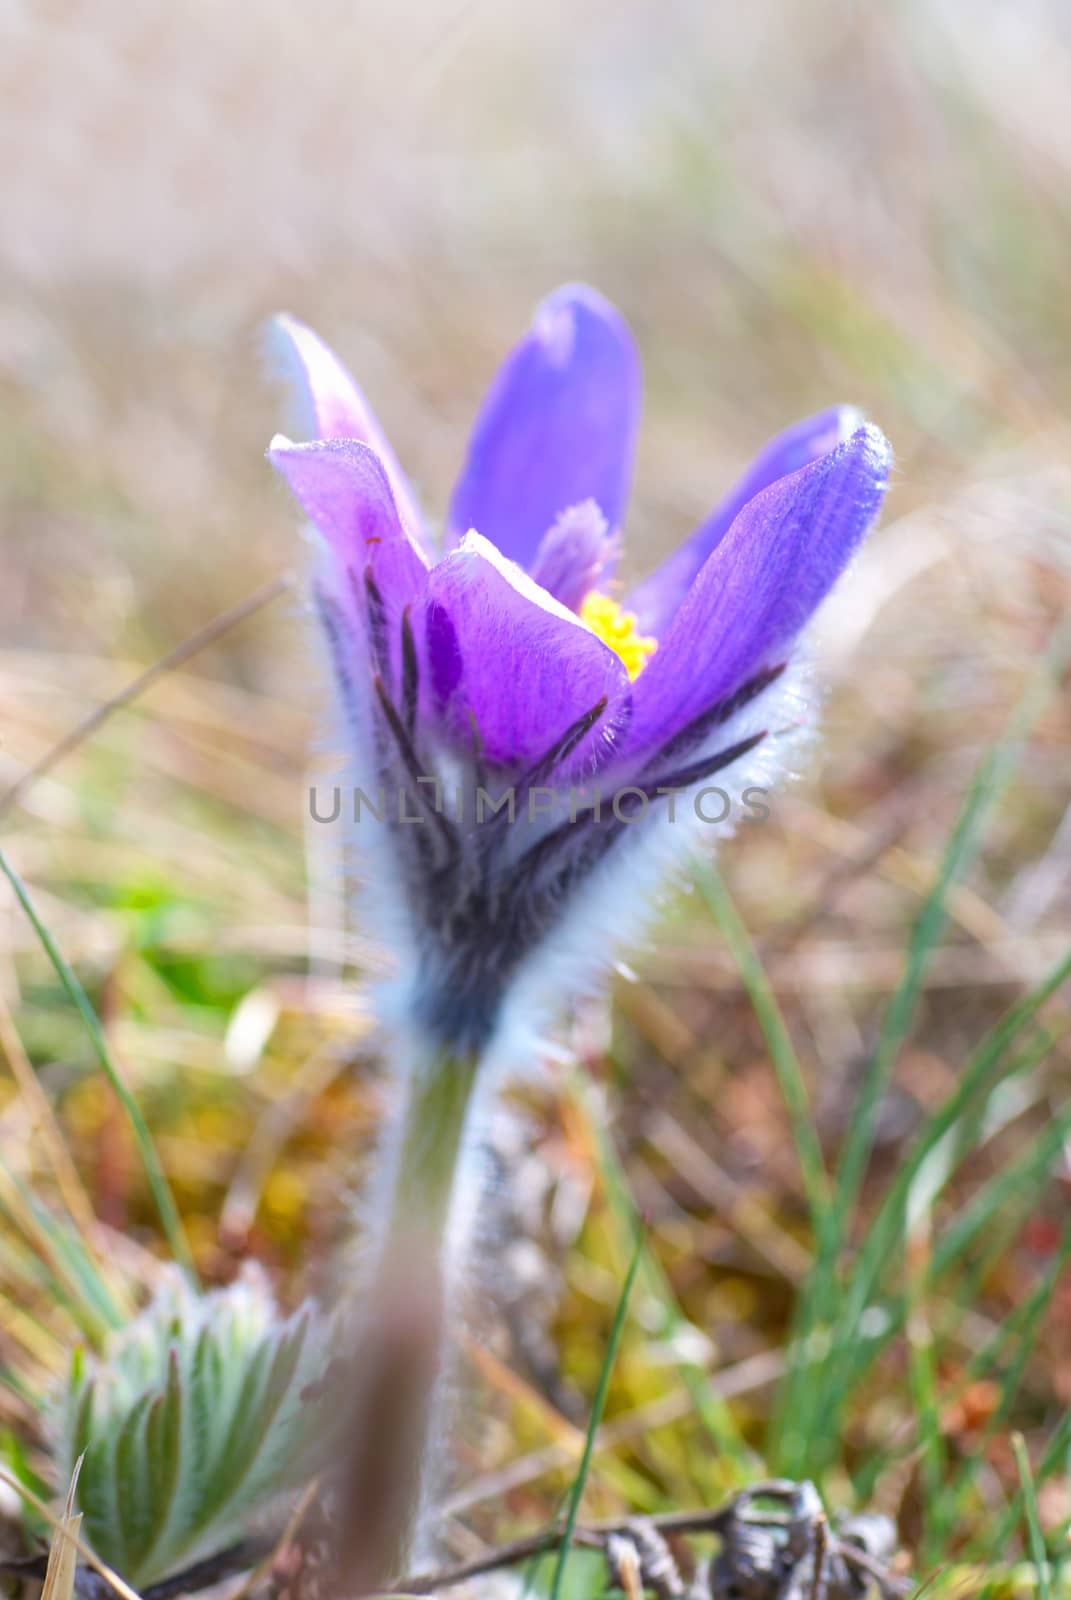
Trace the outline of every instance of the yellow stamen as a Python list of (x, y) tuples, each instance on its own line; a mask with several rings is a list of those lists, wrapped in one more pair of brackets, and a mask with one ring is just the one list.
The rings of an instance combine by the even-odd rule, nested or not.
[(619, 656), (631, 680), (636, 679), (657, 647), (657, 639), (639, 634), (635, 614), (627, 612), (609, 596), (593, 590), (583, 601), (580, 611), (581, 620), (612, 650)]

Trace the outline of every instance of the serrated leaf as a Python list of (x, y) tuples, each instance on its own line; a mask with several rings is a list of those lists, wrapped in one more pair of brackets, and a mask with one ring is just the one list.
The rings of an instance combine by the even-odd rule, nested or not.
[(114, 1457), (113, 1439), (106, 1429), (94, 1434), (85, 1451), (79, 1493), (86, 1534), (91, 1545), (101, 1554), (108, 1552), (103, 1558), (119, 1569), (122, 1565), (121, 1537), (119, 1531), (119, 1514)]
[(198, 1295), (175, 1277), (167, 1278), (144, 1313), (112, 1340), (102, 1359), (81, 1355), (73, 1362), (67, 1384), (54, 1403), (53, 1429), (65, 1460), (78, 1440), (87, 1446), (82, 1495), (87, 1531), (98, 1554), (137, 1587), (145, 1587), (241, 1534), (245, 1520), (284, 1489), (296, 1487), (326, 1426), (328, 1400), (308, 1396), (328, 1367), (327, 1323), (309, 1307), (286, 1319), (279, 1317), (262, 1277), (248, 1273), (227, 1289)]
[(256, 1432), (260, 1404), (266, 1385), (270, 1350), (260, 1344), (251, 1354), (237, 1403), (230, 1422), (230, 1432), (225, 1452), (220, 1461), (214, 1478), (213, 1489), (219, 1498), (237, 1495), (243, 1489), (251, 1458), (258, 1447)]
[(223, 1402), (222, 1361), (210, 1328), (206, 1326), (199, 1332), (189, 1369), (190, 1440), (201, 1478), (210, 1477), (221, 1443), (225, 1442), (229, 1416)]
[(152, 1536), (153, 1526), (153, 1507), (151, 1495), (146, 1493), (151, 1467), (146, 1444), (146, 1419), (157, 1397), (150, 1392), (144, 1394), (127, 1416), (119, 1431), (115, 1446), (116, 1497), (119, 1515), (119, 1532), (123, 1550), (122, 1570), (135, 1567)]
[[(284, 1442), (290, 1448), (297, 1421), (293, 1414), (301, 1406), (294, 1390), (294, 1380), (299, 1368), (308, 1330), (308, 1319), (299, 1315), (299, 1319), (280, 1343), (272, 1361), (262, 1402), (259, 1423), (260, 1449), (252, 1456), (252, 1471), (247, 1493), (251, 1495), (256, 1493), (258, 1483), (280, 1472), (281, 1465), (272, 1450), (272, 1432), (276, 1433), (275, 1453)], [(289, 1400), (291, 1428), (277, 1427), (285, 1419)]]
[[(188, 1519), (188, 1508), (184, 1503), (183, 1488), (189, 1477), (189, 1465), (184, 1458), (183, 1389), (178, 1351), (173, 1347), (168, 1351), (166, 1388), (156, 1401), (148, 1419), (147, 1446), (155, 1528), (155, 1536), (138, 1566), (140, 1573), (155, 1572), (165, 1566), (172, 1544), (177, 1542), (180, 1555)], [(151, 1580), (141, 1576), (140, 1584)]]

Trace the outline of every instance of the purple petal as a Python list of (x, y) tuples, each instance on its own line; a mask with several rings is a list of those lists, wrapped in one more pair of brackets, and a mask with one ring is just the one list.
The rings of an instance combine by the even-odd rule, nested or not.
[(326, 544), (330, 556), (321, 579), (348, 620), (371, 640), (376, 668), (397, 681), (400, 673), (402, 614), (424, 592), (427, 562), (402, 524), (384, 465), (368, 446), (356, 440), (326, 440), (297, 445), (278, 434), (267, 454), (273, 466), (282, 474)]
[(641, 632), (661, 638), (702, 567), (731, 526), (743, 506), (769, 484), (823, 456), (850, 437), (863, 420), (855, 408), (841, 405), (801, 421), (771, 439), (711, 516), (646, 579), (637, 586), (626, 602), (627, 609), (636, 614)]
[(641, 378), (638, 354), (627, 325), (611, 305), (591, 289), (571, 284), (560, 289), (539, 307), (530, 333), (511, 353), (494, 382), (477, 419), (464, 469), (454, 492), (448, 519), (448, 542), (455, 542), (473, 528), (515, 561), (529, 568), (544, 535), (564, 509), (593, 498), (613, 531), (620, 526), (627, 499), (640, 408)]
[(595, 501), (591, 499), (565, 509), (541, 541), (531, 567), (532, 579), (569, 609), (578, 612), (584, 600), (616, 560), (620, 550), (620, 536), (609, 532), (607, 522)]
[(824, 457), (772, 483), (746, 503), (706, 563), (675, 616), (654, 657), (634, 685), (634, 717), (629, 737), (630, 750), (662, 745), (690, 721), (737, 690), (762, 669), (778, 664), (841, 574), (879, 512), (888, 476), (891, 451), (881, 431), (868, 423)]
[[(630, 685), (619, 659), (571, 612), (553, 600), (479, 534), (471, 534), (429, 574), (425, 615), (425, 650), (432, 690), (451, 737), (472, 749), (474, 722), (487, 760), (514, 769), (530, 769), (580, 720), (605, 699), (606, 709), (594, 727), (574, 749), (567, 771), (589, 770), (607, 750), (630, 707)], [(556, 769), (549, 781), (560, 782), (565, 772)]]
[(413, 536), (422, 542), (425, 537), (423, 522), (393, 450), (356, 382), (326, 344), (310, 328), (286, 314), (275, 317), (271, 325), (272, 348), (281, 358), (301, 409), (300, 426), (313, 440), (354, 439), (371, 446), (385, 466), (401, 520)]

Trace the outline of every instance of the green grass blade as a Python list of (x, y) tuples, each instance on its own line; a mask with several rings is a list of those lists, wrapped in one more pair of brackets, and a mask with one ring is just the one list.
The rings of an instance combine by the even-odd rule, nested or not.
[[(630, 1241), (641, 1236), (640, 1286), (658, 1308), (659, 1323), (653, 1335), (673, 1348), (679, 1333), (687, 1333), (693, 1326), (683, 1313), (659, 1261), (646, 1242), (622, 1165), (603, 1121), (594, 1112), (588, 1080), (580, 1069), (569, 1075), (575, 1105), (585, 1118), (598, 1154), (600, 1174), (610, 1208), (624, 1237)], [(728, 1406), (711, 1384), (709, 1373), (701, 1366), (677, 1356), (674, 1363), (692, 1400), (698, 1418), (722, 1453), (742, 1472), (753, 1471), (758, 1465), (744, 1440)]]
[(98, 1345), (107, 1330), (120, 1328), (126, 1319), (107, 1282), (99, 1272), (92, 1256), (84, 1247), (75, 1229), (52, 1215), (0, 1157), (0, 1176), (14, 1191), (19, 1207), (18, 1212), (13, 1211), (0, 1196), (0, 1212), (5, 1212), (35, 1249), (39, 1263), (49, 1274), (56, 1289), (62, 1284), (66, 1290), (64, 1297), (82, 1333)]
[[(976, 1124), (980, 1109), (997, 1086), (1035, 1066), (1052, 1049), (1052, 1035), (1040, 1032), (1008, 1063), (1005, 1058), (1023, 1030), (1033, 1022), (1041, 1008), (1071, 978), (1071, 950), (1030, 993), (1010, 1008), (975, 1049), (954, 1091), (928, 1119), (878, 1209), (841, 1294), (838, 1321), (833, 1335), (823, 1411), (815, 1413), (823, 1433), (832, 1434), (839, 1405), (881, 1348), (880, 1343), (859, 1341), (859, 1321), (876, 1297), (883, 1272), (901, 1261), (907, 1232), (910, 1199), (925, 1162), (931, 1158), (943, 1140), (955, 1137), (956, 1146), (940, 1181), (929, 1198), (931, 1205), (969, 1150), (961, 1131)], [(888, 1337), (898, 1330), (903, 1318), (897, 1315), (889, 1324)]]
[(644, 1233), (639, 1229), (631, 1260), (616, 1310), (593, 1402), (580, 1463), (569, 1497), (562, 1537), (550, 1591), (550, 1600), (560, 1600), (566, 1564), (576, 1526), (585, 1485), (590, 1467), (596, 1434), (601, 1422), (612, 1372), (625, 1324), (629, 1297), (644, 1254)]
[(813, 1227), (820, 1249), (830, 1227), (832, 1194), (801, 1067), (772, 988), (746, 928), (719, 873), (707, 863), (696, 862), (693, 876), (702, 898), (731, 953), (762, 1030), (770, 1058), (789, 1117)]
[(1012, 1440), (1020, 1481), (1020, 1490), (1025, 1511), (1030, 1554), (1037, 1576), (1037, 1589), (1039, 1600), (1051, 1600), (1052, 1592), (1049, 1561), (1039, 1518), (1035, 1487), (1025, 1443), (1021, 1434), (1015, 1433)]
[[(935, 1542), (948, 1539), (965, 1513), (965, 1501), (975, 1477), (986, 1461), (986, 1446), (996, 1432), (1007, 1422), (1043, 1317), (1059, 1277), (1071, 1254), (1071, 1223), (1067, 1227), (1062, 1246), (1028, 1299), (1016, 1306), (979, 1350), (973, 1352), (946, 1396), (947, 1403), (955, 1404), (973, 1384), (998, 1368), (1009, 1346), (1016, 1346), (999, 1381), (1000, 1398), (971, 1453), (942, 1487), (930, 1518)], [(873, 1454), (852, 1477), (857, 1503), (866, 1504), (877, 1494), (882, 1479), (902, 1457), (909, 1445), (901, 1438), (894, 1447)], [(950, 1333), (942, 1333), (934, 1345), (938, 1370), (952, 1343)], [(960, 1320), (962, 1303), (970, 1304), (972, 1296), (944, 1313), (952, 1325)]]
[[(1066, 1473), (1071, 1446), (1071, 1408), (1067, 1408), (1054, 1429), (1039, 1464), (1032, 1474), (1032, 1486), (1034, 1491), (1056, 1472)], [(1021, 1486), (1006, 1508), (1004, 1514), (986, 1542), (986, 1559), (993, 1561), (999, 1560), (1024, 1512), (1024, 1494)]]
[(1029, 1213), (1037, 1203), (1039, 1189), (1063, 1151), (1064, 1144), (1071, 1130), (1071, 1106), (1067, 1106), (1041, 1131), (1025, 1152), (986, 1183), (950, 1224), (934, 1247), (933, 1276), (938, 1279), (959, 1263), (967, 1248), (1005, 1211), (1012, 1215)]
[[(954, 1091), (927, 1121), (876, 1214), (853, 1273), (852, 1283), (856, 1310), (861, 1310), (872, 1292), (881, 1265), (903, 1231), (909, 1196), (923, 1163), (962, 1119), (969, 1117), (981, 1094), (995, 1085), (997, 1070), (1022, 1030), (1031, 1023), (1039, 1010), (1071, 977), (1071, 953), (1070, 949), (1047, 976), (991, 1029), (972, 1054)], [(1029, 1067), (1052, 1046), (1048, 1036), (1040, 1042), (1040, 1054), (1029, 1049), (1002, 1074), (1002, 1078)]]
[(65, 992), (79, 1014), (97, 1059), (120, 1102), (129, 1122), (172, 1256), (196, 1285), (196, 1272), (179, 1213), (150, 1133), (136, 1101), (113, 1062), (96, 1014), (79, 980), (59, 950), (39, 915), (22, 880), (0, 846), (0, 865), (47, 955)]
[(911, 1297), (907, 1316), (909, 1385), (918, 1427), (922, 1499), (922, 1532), (920, 1540), (920, 1565), (926, 1570), (937, 1564), (942, 1551), (935, 1535), (930, 1509), (937, 1497), (946, 1469), (946, 1453), (941, 1424), (941, 1414), (935, 1341), (928, 1317), (924, 1266), (913, 1273)]
[[(817, 1329), (829, 1342), (829, 1353), (818, 1371), (801, 1357), (783, 1391), (775, 1435), (775, 1465), (791, 1473), (800, 1463), (784, 1445), (784, 1430), (790, 1420), (804, 1446), (816, 1438), (835, 1438), (840, 1408), (884, 1345), (903, 1325), (905, 1302), (889, 1317), (883, 1339), (860, 1340), (860, 1319), (878, 1297), (881, 1277), (903, 1260), (911, 1197), (924, 1167), (945, 1139), (955, 1139), (945, 1171), (929, 1198), (931, 1206), (970, 1150), (965, 1132), (977, 1124), (978, 1108), (998, 1086), (1034, 1067), (1052, 1048), (1052, 1035), (1039, 1032), (1008, 1062), (1006, 1056), (1049, 999), (1062, 990), (1071, 975), (1071, 949), (1034, 988), (1003, 1015), (973, 1052), (955, 1089), (928, 1119), (879, 1206), (848, 1277), (840, 1284), (826, 1269), (826, 1282), (820, 1282), (824, 1261), (816, 1262), (814, 1282), (803, 1302), (794, 1335), (797, 1349), (805, 1353), (805, 1342)], [(959, 1234), (946, 1235), (940, 1247), (940, 1270), (948, 1270), (956, 1260), (957, 1240), (967, 1242), (978, 1233), (968, 1210), (961, 1219)], [(824, 1303), (832, 1311), (827, 1324), (817, 1315)], [(984, 1189), (976, 1202), (986, 1206)]]
[(796, 1438), (795, 1421), (806, 1415), (813, 1398), (813, 1383), (805, 1354), (822, 1335), (818, 1311), (829, 1299), (828, 1287), (835, 1275), (841, 1237), (833, 1207), (833, 1190), (822, 1154), (802, 1069), (772, 988), (744, 924), (720, 875), (706, 863), (697, 862), (693, 873), (701, 896), (731, 953), (758, 1020), (789, 1119), (816, 1243), (816, 1256), (808, 1289), (798, 1302), (790, 1337), (790, 1348), (802, 1358), (792, 1364), (787, 1382), (782, 1386), (771, 1429), (770, 1454), (779, 1468), (792, 1471), (792, 1440)]
[(1071, 652), (1071, 627), (1060, 628), (1017, 704), (1004, 735), (980, 763), (946, 845), (934, 883), (915, 921), (901, 978), (887, 1008), (873, 1055), (870, 1060), (838, 1168), (836, 1206), (843, 1231), (848, 1226), (872, 1147), (878, 1110), (896, 1059), (912, 1025), (931, 956), (943, 931), (947, 916), (945, 898), (950, 885), (974, 862), (987, 824), (1022, 759), (1030, 731), (1056, 687)]
[(847, 1393), (842, 1367), (858, 1363), (858, 1322), (869, 1296), (860, 1292), (867, 1278), (891, 1256), (901, 1227), (890, 1228), (904, 1200), (886, 1213), (883, 1235), (870, 1240), (863, 1272), (841, 1280), (837, 1264), (853, 1223), (859, 1191), (872, 1148), (877, 1115), (900, 1050), (912, 1026), (930, 960), (946, 922), (945, 898), (950, 885), (971, 865), (981, 847), (986, 825), (1020, 763), (1029, 733), (1048, 700), (1071, 653), (1071, 627), (1060, 628), (1019, 701), (1001, 740), (987, 753), (977, 769), (944, 850), (934, 883), (915, 921), (899, 983), (887, 1007), (842, 1150), (830, 1213), (830, 1235), (819, 1252), (811, 1280), (798, 1306), (793, 1329), (789, 1373), (778, 1400), (771, 1440), (772, 1464), (788, 1474), (814, 1470), (815, 1450), (820, 1458), (836, 1431), (830, 1417), (838, 1412)]
[[(986, 1242), (975, 1277), (983, 1279), (993, 1264), (1007, 1251), (1008, 1243), (1037, 1205), (1040, 1191), (1060, 1157), (1071, 1130), (1071, 1106), (1067, 1106), (1046, 1126), (1022, 1154), (987, 1181), (949, 1224), (933, 1245), (929, 1268), (929, 1293), (933, 1293), (943, 1278), (963, 1264), (967, 1252), (980, 1237)], [(865, 1345), (857, 1339), (853, 1361), (846, 1358), (840, 1372), (840, 1398), (846, 1397), (860, 1381), (880, 1348), (902, 1328), (908, 1309), (908, 1298), (902, 1294), (881, 1306), (888, 1323), (882, 1340)], [(831, 1409), (825, 1420), (837, 1414)]]
[(1019, 1305), (981, 1350), (969, 1361), (957, 1390), (961, 1391), (994, 1369), (1008, 1344), (1016, 1339), (1016, 1347), (999, 1381), (1000, 1397), (973, 1450), (950, 1481), (942, 1487), (932, 1517), (935, 1540), (947, 1540), (964, 1513), (966, 1498), (986, 1460), (987, 1447), (997, 1432), (1006, 1424), (1026, 1370), (1042, 1320), (1071, 1254), (1071, 1226), (1070, 1222), (1065, 1229), (1061, 1243), (1041, 1280), (1026, 1301)]

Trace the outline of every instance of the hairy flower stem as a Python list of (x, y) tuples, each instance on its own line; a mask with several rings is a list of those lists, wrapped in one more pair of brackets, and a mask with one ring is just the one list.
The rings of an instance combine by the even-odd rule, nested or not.
[(464, 1222), (459, 1216), (459, 1180), (478, 1066), (476, 1056), (421, 1049), (408, 1070), (404, 1110), (395, 1140), (380, 1221), (380, 1244), (356, 1357), (356, 1410), (344, 1472), (338, 1570), (348, 1594), (372, 1594), (406, 1569), (416, 1536), (421, 1505), (428, 1488), (439, 1421), (447, 1316)]

